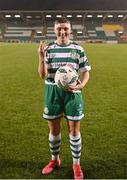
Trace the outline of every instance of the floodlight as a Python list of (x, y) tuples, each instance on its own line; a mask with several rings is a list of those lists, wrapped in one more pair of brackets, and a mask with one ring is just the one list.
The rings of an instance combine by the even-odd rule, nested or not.
[(53, 16), (49, 15), (46, 15), (46, 18), (51, 18)]
[(8, 14), (9, 15), (5, 15), (6, 18), (10, 18), (12, 16)]
[(57, 18), (61, 18), (63, 16), (61, 15), (56, 15)]
[(102, 15), (97, 15), (98, 18), (99, 16), (99, 18), (104, 16)]
[(87, 15), (88, 18), (92, 18), (94, 16), (92, 15)]
[(71, 15), (67, 15), (67, 18), (71, 18), (73, 16)]
[(29, 15), (25, 17), (29, 19), (33, 17)]
[(113, 17), (113, 15), (109, 15), (106, 17), (111, 18)]
[(77, 34), (82, 34), (84, 32), (80, 31), (77, 31)]
[(39, 34), (42, 34), (42, 31), (38, 31), (35, 33)]
[(118, 31), (119, 34), (123, 34), (123, 31)]
[(16, 18), (20, 18), (21, 16), (17, 14), (13, 16)]
[(123, 18), (123, 15), (118, 15), (118, 18)]
[(78, 15), (75, 17), (79, 18), (82, 18), (82, 15)]

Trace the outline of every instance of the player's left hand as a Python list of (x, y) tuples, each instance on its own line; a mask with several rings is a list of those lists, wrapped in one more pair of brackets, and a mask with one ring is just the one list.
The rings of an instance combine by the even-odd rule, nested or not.
[(78, 82), (76, 86), (69, 87), (69, 89), (67, 90), (71, 91), (78, 90), (82, 90), (83, 86), (84, 87), (80, 80), (78, 80)]

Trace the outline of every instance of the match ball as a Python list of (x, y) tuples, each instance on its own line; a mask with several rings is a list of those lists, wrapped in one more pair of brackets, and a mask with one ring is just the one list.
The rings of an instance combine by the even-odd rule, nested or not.
[(69, 66), (70, 65), (66, 65), (61, 67), (56, 71), (55, 78), (55, 82), (59, 88), (61, 88), (65, 90), (69, 89), (68, 88), (68, 87), (72, 87), (76, 85), (77, 85), (78, 75), (78, 74), (75, 69)]

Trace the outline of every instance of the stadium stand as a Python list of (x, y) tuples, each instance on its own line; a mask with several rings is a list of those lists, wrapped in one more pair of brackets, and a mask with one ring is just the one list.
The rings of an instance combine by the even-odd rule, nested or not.
[(27, 27), (11, 27), (13, 26), (9, 27), (11, 26), (7, 27), (7, 28), (4, 34), (4, 39), (10, 40), (11, 39), (25, 41), (30, 41), (31, 33), (31, 29), (30, 29)]
[(2, 34), (1, 28), (0, 30), (0, 39), (3, 39)]
[(71, 21), (72, 29), (71, 39), (77, 41), (93, 42), (102, 43), (123, 43), (127, 42), (127, 18), (126, 11), (114, 11), (110, 12), (106, 11), (81, 11), (83, 12), (78, 11), (74, 11), (70, 12), (66, 11), (61, 12), (49, 11), (36, 11), (38, 12), (31, 11), (23, 12), (25, 11), (16, 12), (10, 11), (6, 12), (0, 11), (0, 41), (9, 42), (38, 42), (41, 40), (45, 40), (50, 41), (55, 40), (54, 25), (54, 20), (59, 16), (65, 16)]

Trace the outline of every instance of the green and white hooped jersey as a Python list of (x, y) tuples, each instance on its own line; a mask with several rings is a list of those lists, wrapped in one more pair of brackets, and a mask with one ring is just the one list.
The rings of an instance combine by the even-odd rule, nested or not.
[(58, 68), (63, 66), (65, 65), (69, 65), (73, 67), (77, 72), (80, 71), (80, 72), (89, 71), (91, 68), (89, 64), (83, 48), (74, 42), (72, 41), (67, 45), (66, 46), (60, 45), (57, 44), (56, 41), (51, 43), (46, 47), (46, 55), (45, 59), (47, 66), (48, 71), (48, 75), (45, 80), (45, 83), (48, 84), (55, 84), (54, 80), (55, 74)]

